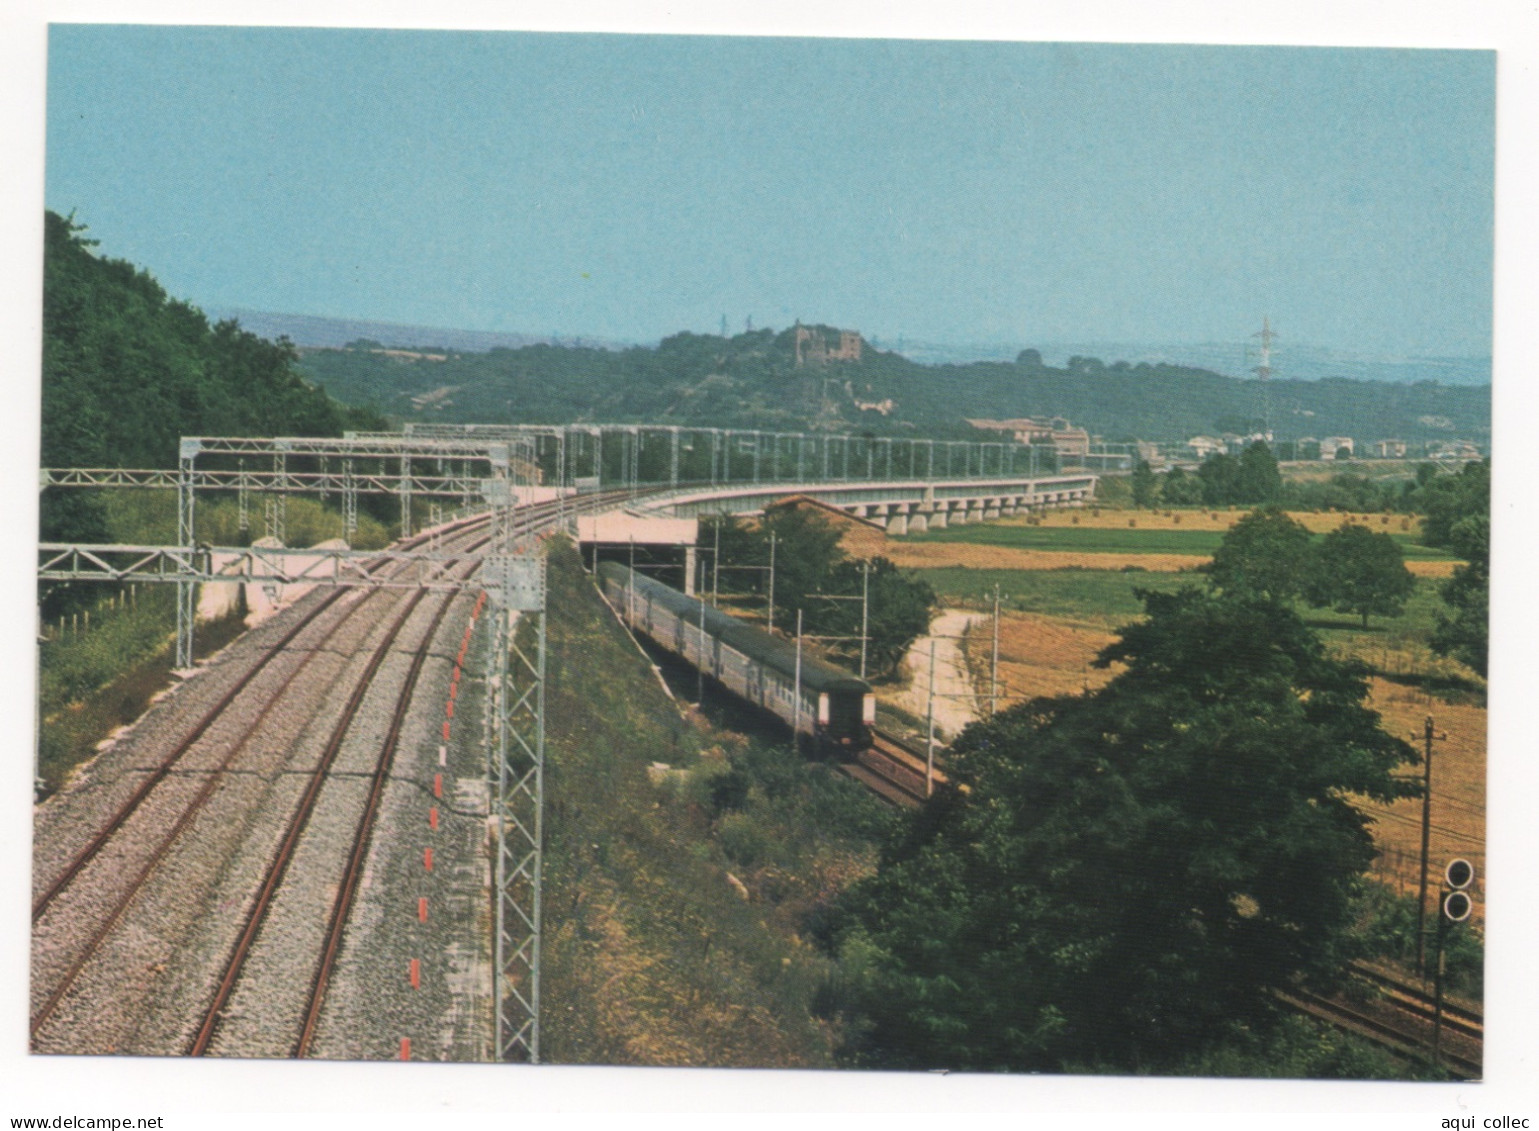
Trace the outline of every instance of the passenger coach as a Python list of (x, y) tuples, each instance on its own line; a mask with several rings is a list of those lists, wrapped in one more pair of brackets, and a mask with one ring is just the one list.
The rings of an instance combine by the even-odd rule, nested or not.
[(598, 566), (598, 580), (605, 597), (631, 629), (645, 634), (661, 647), (677, 655), (745, 700), (776, 715), (795, 731), (799, 740), (806, 739), (827, 752), (854, 752), (870, 745), (876, 703), (868, 683), (802, 650), (798, 676), (797, 646), (612, 561)]

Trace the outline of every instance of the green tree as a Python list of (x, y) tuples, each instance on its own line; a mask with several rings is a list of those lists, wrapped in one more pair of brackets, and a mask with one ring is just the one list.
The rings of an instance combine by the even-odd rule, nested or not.
[(768, 597), (769, 538), (775, 536), (775, 625), (784, 632), (794, 632), (800, 610), (806, 634), (843, 639), (834, 648), (852, 660), (859, 656), (863, 589), (867, 599), (867, 672), (878, 673), (894, 669), (911, 642), (926, 631), (936, 600), (932, 587), (920, 578), (899, 569), (888, 559), (879, 556), (866, 563), (849, 559), (839, 544), (839, 531), (817, 513), (796, 507), (772, 508), (760, 525), (751, 527), (725, 515), (701, 525), (701, 547), (714, 547), (718, 533), (712, 526), (719, 522), (723, 592)]
[(1419, 471), (1418, 480), (1420, 487), (1414, 502), (1424, 515), (1421, 539), (1424, 544), (1439, 547), (1450, 547), (1454, 526), (1467, 517), (1478, 514), (1489, 515), (1490, 499), (1490, 460), (1467, 463), (1457, 475), (1436, 475), (1424, 481)]
[(1163, 501), (1169, 506), (1195, 506), (1203, 503), (1203, 484), (1201, 479), (1188, 473), (1177, 465), (1164, 475), (1160, 490)]
[(1232, 595), (1283, 601), (1293, 598), (1303, 591), (1306, 569), (1310, 561), (1310, 533), (1276, 506), (1252, 511), (1234, 525), (1226, 534), (1210, 562), (1203, 568), (1215, 588)]
[(1248, 504), (1269, 503), (1278, 500), (1282, 493), (1282, 481), (1276, 460), (1267, 444), (1258, 440), (1249, 445), (1240, 455), (1236, 486), (1236, 502)]
[[(865, 579), (868, 613), (866, 632), (868, 639), (867, 674), (893, 671), (912, 642), (927, 631), (936, 600), (933, 588), (922, 579), (905, 573), (886, 557), (877, 557), (865, 563), (850, 561), (840, 562), (829, 574), (826, 591), (854, 598), (862, 594), (862, 567), (869, 569), (869, 577)], [(831, 635), (857, 637), (861, 630), (860, 602), (846, 600), (823, 603), (836, 606), (816, 618), (821, 631)], [(858, 655), (858, 640), (846, 646), (850, 656)]]
[(1441, 613), (1430, 643), (1435, 652), (1458, 659), (1484, 676), (1488, 674), (1489, 579), (1489, 516), (1477, 513), (1452, 526), (1449, 547), (1466, 560), (1440, 588), (1440, 595), (1453, 613), (1452, 618)]
[(1392, 616), (1401, 612), (1415, 585), (1414, 577), (1405, 567), (1401, 550), (1390, 534), (1372, 532), (1367, 527), (1346, 523), (1325, 536), (1312, 551), (1304, 591), (1305, 597), (1313, 607), (1333, 607), (1336, 611), (1360, 614), (1365, 628), (1370, 615)]
[(1226, 453), (1215, 453), (1207, 458), (1199, 468), (1197, 473), (1202, 485), (1202, 502), (1210, 506), (1223, 506), (1239, 502), (1240, 464), (1235, 457)]
[(1367, 818), (1347, 799), (1412, 797), (1418, 788), (1393, 772), (1416, 757), (1409, 745), (1385, 733), (1367, 708), (1364, 668), (1329, 658), (1317, 637), (1283, 606), (1187, 591), (1144, 595), (1149, 617), (1125, 629), (1096, 663), (1123, 668), (1103, 689), (1085, 696), (1035, 700), (968, 728), (951, 750), (951, 782), (884, 851), (877, 873), (851, 890), (839, 935), (853, 1062), (889, 1068), (949, 1067), (966, 1070), (1159, 1069), (1204, 1048), (1231, 1022), (1264, 1028), (1273, 1017), (1271, 993), (1297, 984), (1330, 987), (1353, 955), (1353, 901), (1375, 852)]
[(1131, 475), (1131, 483), (1132, 497), (1135, 507), (1146, 509), (1153, 507), (1158, 499), (1158, 480), (1147, 461), (1139, 459)]

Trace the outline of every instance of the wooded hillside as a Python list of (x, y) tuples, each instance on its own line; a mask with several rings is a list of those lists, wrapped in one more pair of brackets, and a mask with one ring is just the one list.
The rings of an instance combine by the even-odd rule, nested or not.
[(83, 226), (49, 211), (46, 215), (41, 459), (44, 466), (174, 467), (180, 435), (337, 435), (351, 419), (349, 410), (304, 380), (294, 367), (295, 353), (287, 341), (269, 342), (243, 330), (233, 320), (212, 325), (197, 307), (171, 298), (150, 274), (124, 261), (96, 257)]
[[(1417, 440), (1458, 438), (1485, 442), (1490, 432), (1490, 386), (1448, 386), (1429, 381), (1405, 384), (1335, 378), (1270, 382), (1265, 407), (1260, 384), (1185, 366), (1072, 358), (1061, 369), (1045, 364), (1035, 350), (1023, 350), (1015, 361), (929, 366), (866, 345), (859, 359), (796, 366), (796, 330), (763, 329), (728, 337), (681, 333), (656, 345), (618, 350), (545, 344), (480, 353), (441, 348), (434, 342), (355, 342), (349, 348), (304, 350), (301, 368), (335, 396), (402, 420), (514, 422), (627, 421), (788, 430), (822, 427), (886, 435), (978, 436), (964, 422), (969, 417), (1063, 416), (1108, 440), (1180, 440), (1196, 434), (1253, 431), (1265, 414), (1279, 440), (1330, 435)], [(835, 349), (840, 334), (831, 327), (809, 327)]]

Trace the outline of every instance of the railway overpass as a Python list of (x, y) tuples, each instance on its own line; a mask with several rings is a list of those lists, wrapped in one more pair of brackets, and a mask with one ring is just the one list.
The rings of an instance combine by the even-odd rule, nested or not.
[(890, 481), (741, 484), (689, 488), (648, 495), (636, 508), (645, 513), (665, 512), (679, 518), (724, 513), (741, 515), (762, 513), (765, 507), (789, 496), (805, 496), (882, 526), (890, 535), (920, 533), (952, 526), (989, 521), (1035, 510), (1084, 505), (1093, 497), (1097, 476), (1082, 473), (1062, 476), (989, 476), (967, 479), (899, 479)]
[[(74, 981), (99, 954), (135, 956), (138, 936), (115, 929), (138, 899), (131, 887), (105, 915), (87, 896), (117, 873), (97, 851), (164, 782), (176, 786), (182, 755), (204, 740), (217, 765), (194, 803), (231, 804), (239, 785), (269, 778), (242, 772), (246, 737), (271, 731), (251, 720), (280, 719), (293, 736), (280, 753), (310, 773), (307, 799), (347, 787), (354, 777), (329, 769), (367, 695), (389, 693), (400, 707), (390, 734), (413, 733), (395, 764), (396, 739), (387, 736), (374, 773), (389, 811), (389, 790), (423, 805), (467, 789), (463, 873), (482, 885), (480, 846), (488, 826), (494, 834), (490, 1059), (539, 1061), (542, 835), (544, 790), (545, 574), (540, 538), (601, 510), (686, 523), (702, 514), (749, 514), (792, 494), (810, 497), (902, 534), (1088, 501), (1097, 477), (1058, 474), (1025, 445), (616, 426), (529, 428), (317, 438), (186, 438), (175, 470), (47, 469), (41, 488), (159, 487), (178, 492), (178, 540), (163, 546), (41, 544), (39, 581), (159, 582), (177, 586), (177, 667), (192, 675), (115, 756), (123, 791), (142, 776), (141, 761), (153, 753), (157, 769), (116, 814), (89, 789), (61, 791), (39, 822), (42, 890), (34, 904), (37, 1006), (32, 1023), (36, 1046), (82, 1052), (73, 1018), (102, 1016), (108, 990)], [(315, 586), (323, 590), (231, 651), (231, 661), (192, 673), (192, 632), (196, 587), (210, 583)], [(324, 545), (299, 554), (282, 550), (285, 500), (296, 493), (335, 497), (350, 535), (361, 495), (385, 494), (399, 501), (403, 534), (429, 509), (432, 528), (383, 552)], [(372, 801), (351, 837), (355, 861), (418, 861), (409, 874), (433, 870), (417, 839), (439, 831), (436, 805), (425, 828), (384, 815), (375, 834)], [(261, 514), (273, 547), (205, 545), (195, 501), (210, 494), (235, 498), (244, 530), (249, 510)], [(410, 932), (486, 921), (467, 896), (463, 924), (417, 899), (402, 928), (376, 944), (409, 965), (415, 994), (419, 967)], [(213, 961), (160, 977), (170, 958), (136, 992), (164, 994), (166, 1026), (183, 1024), (183, 999), (219, 973)], [(461, 668), (468, 661), (470, 703), (482, 698), (482, 710), (461, 710), (462, 727), (480, 720), (481, 746), (445, 762)], [(289, 822), (283, 846), (310, 837), (307, 800), (296, 810), (285, 793), (248, 808), (274, 827)], [(130, 849), (144, 855), (143, 877), (169, 859), (195, 809)], [(338, 657), (332, 690), (304, 680), (257, 680), (259, 672), (329, 662)], [(424, 662), (438, 699), (411, 716), (416, 674)], [(393, 655), (390, 643), (420, 601), (437, 610), (412, 622), (411, 640)], [(294, 643), (301, 631), (350, 634), (346, 646)], [(310, 732), (325, 715), (334, 741), (318, 764)], [(126, 1032), (146, 1013), (132, 1001), (110, 1016)], [(249, 994), (274, 994), (293, 981), (252, 978)], [(226, 859), (226, 848), (190, 852), (191, 868)], [(351, 881), (310, 879), (304, 890), (349, 892)], [(134, 1050), (175, 1054), (181, 1045), (156, 1037)], [(339, 902), (333, 942), (355, 927)], [(263, 912), (252, 912), (242, 938), (259, 939)], [(282, 854), (267, 866), (271, 889), (285, 873)], [(487, 610), (473, 655), (468, 653), (482, 603)], [(173, 871), (167, 890), (182, 890), (190, 873)], [(207, 914), (190, 918), (191, 930), (224, 920)], [(208, 951), (223, 963), (227, 943), (209, 941)], [(389, 1033), (407, 1057), (411, 1033)], [(333, 617), (311, 630), (296, 615)], [(240, 831), (234, 822), (212, 820), (208, 829)], [(113, 777), (110, 757), (95, 772)]]

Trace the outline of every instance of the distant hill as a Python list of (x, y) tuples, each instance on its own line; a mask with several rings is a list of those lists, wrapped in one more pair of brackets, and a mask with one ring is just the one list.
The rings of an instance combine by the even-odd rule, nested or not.
[[(1074, 355), (1060, 365), (1049, 365), (1036, 350), (1022, 350), (1014, 360), (927, 365), (865, 343), (859, 359), (798, 366), (794, 331), (763, 329), (729, 337), (682, 333), (653, 346), (616, 349), (540, 344), (478, 352), (425, 348), (442, 344), (392, 338), (392, 351), (373, 344), (305, 351), (300, 364), (311, 377), (342, 400), (371, 406), (397, 420), (517, 422), (617, 421), (789, 430), (833, 428), (884, 435), (974, 436), (968, 417), (1063, 416), (1108, 440), (1180, 440), (1196, 434), (1251, 431), (1266, 414), (1279, 441), (1333, 435), (1414, 441), (1459, 438), (1487, 444), (1490, 431), (1490, 386), (1449, 385), (1430, 380), (1394, 383), (1331, 375), (1315, 381), (1274, 379), (1267, 385), (1190, 366)], [(841, 337), (833, 327), (809, 327), (835, 351)]]
[[(1402, 384), (1431, 379), (1445, 385), (1483, 386), (1491, 384), (1491, 357), (1444, 357), (1367, 355), (1290, 342), (1274, 348), (1271, 360), (1275, 379), (1311, 381), (1335, 377)], [(1243, 342), (1157, 344), (1142, 342), (1046, 342), (1034, 346), (1047, 363), (1061, 365), (1076, 355), (1201, 369), (1249, 380), (1260, 360), (1253, 345)], [(1001, 343), (933, 343), (900, 339), (897, 343), (881, 342), (909, 359), (925, 364), (964, 364), (975, 361), (1008, 361), (1014, 359), (1024, 346)]]
[[(291, 348), (262, 339), (230, 321), (212, 323), (201, 310), (170, 298), (151, 275), (124, 261), (97, 257), (79, 225), (48, 211), (45, 220), (41, 460), (45, 467), (175, 467), (181, 435), (339, 435), (344, 428), (378, 426), (379, 417), (347, 408), (301, 377)], [(45, 537), (90, 539), (100, 533), (90, 495), (51, 490), (44, 495), (42, 519)]]
[(574, 337), (558, 339), (527, 334), (481, 331), (260, 311), (237, 307), (207, 308), (211, 318), (236, 320), (247, 330), (272, 341), (285, 336), (298, 348), (337, 348), (361, 340), (375, 341), (385, 347), (423, 350), (446, 349), (465, 352), (484, 352), (496, 348), (516, 348), (537, 344), (581, 344), (603, 348), (623, 348), (633, 343)]

